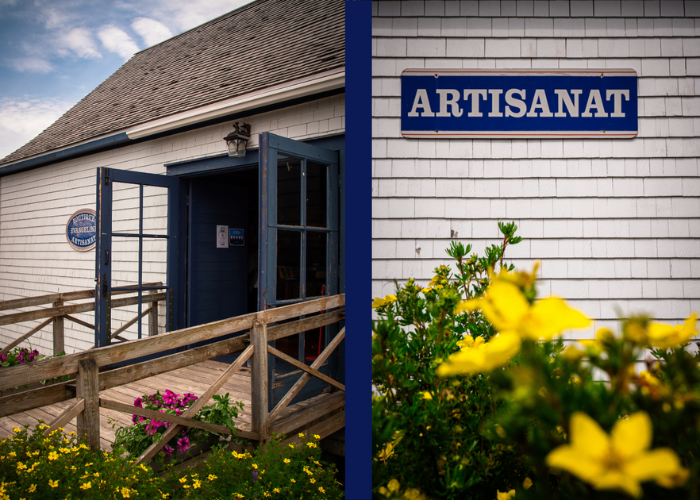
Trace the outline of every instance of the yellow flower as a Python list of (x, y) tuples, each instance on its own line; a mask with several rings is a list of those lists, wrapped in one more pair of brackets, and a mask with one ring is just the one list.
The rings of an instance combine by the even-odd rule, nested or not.
[(519, 287), (506, 279), (496, 277), (488, 288), (485, 295), (480, 298), (461, 302), (455, 309), (455, 314), (480, 309), (484, 315), (494, 326), (497, 330), (503, 333), (514, 333), (525, 339), (540, 340), (538, 339), (550, 340), (556, 335), (569, 328), (583, 328), (589, 326), (590, 320), (578, 311), (569, 307), (563, 299), (556, 297), (550, 297), (538, 301), (533, 305), (529, 304)]
[(243, 497), (245, 496), (239, 493), (237, 493), (235, 494), (236, 498), (241, 499), (245, 498)]
[(35, 490), (36, 492), (36, 485), (34, 484), (32, 484), (29, 488), (28, 492), (33, 493)]
[(304, 433), (300, 433), (297, 435), (301, 438), (305, 437), (305, 434)]
[(295, 448), (295, 447), (294, 443), (292, 443), (288, 445), (290, 448)]
[(597, 489), (620, 489), (637, 498), (641, 492), (640, 482), (665, 478), (680, 473), (682, 468), (677, 454), (669, 448), (660, 448), (650, 451), (648, 449), (652, 441), (652, 424), (647, 413), (639, 412), (616, 422), (609, 437), (587, 414), (578, 411), (572, 415), (570, 426), (571, 444), (557, 447), (546, 458), (547, 465), (567, 471), (590, 483)]
[(320, 493), (325, 494), (325, 491), (323, 487), (319, 487), (318, 489)]
[(574, 344), (569, 344), (560, 354), (560, 356), (570, 361), (575, 362), (581, 359), (585, 354), (585, 352)]
[(526, 477), (522, 484), (524, 489), (529, 489), (532, 485), (533, 484), (532, 480), (528, 477)]
[(697, 320), (697, 314), (694, 313), (686, 319), (683, 325), (678, 324), (675, 327), (670, 325), (660, 323), (652, 322), (648, 325), (648, 338), (649, 342), (653, 347), (665, 349), (670, 348), (676, 348), (684, 345), (694, 336), (698, 333), (695, 329), (695, 325)]
[(81, 485), (80, 486), (81, 489), (86, 490), (91, 488), (91, 482), (88, 482)]
[(464, 346), (461, 350), (451, 355), (446, 362), (441, 364), (436, 371), (439, 376), (450, 376), (460, 374), (469, 374), (489, 372), (506, 364), (513, 356), (519, 352), (521, 341), (520, 336), (512, 332), (507, 332), (499, 335), (488, 342), (484, 342), (482, 337), (473, 338), (473, 347), (469, 346), (465, 336)]
[(403, 436), (402, 431), (396, 431), (393, 436), (392, 441), (385, 446), (383, 450), (379, 453), (377, 458), (380, 460), (385, 461), (393, 454), (393, 450), (396, 446), (401, 440)]
[(306, 443), (308, 447), (312, 448), (316, 448), (317, 446), (316, 444), (311, 442), (308, 442)]
[(209, 480), (213, 480), (217, 479), (217, 476), (216, 476), (212, 474), (211, 473), (208, 477)]
[(194, 489), (198, 489), (201, 485), (201, 481), (197, 480), (194, 480), (193, 485), (193, 487)]
[(313, 484), (317, 481), (315, 479), (311, 478), (310, 481), (311, 484)]
[(163, 500), (167, 499), (170, 494), (168, 493), (163, 493), (162, 491), (158, 490), (161, 495), (161, 497)]
[(314, 433), (313, 438), (319, 440), (321, 439), (320, 435), (315, 434)]
[(252, 464), (252, 466), (254, 469), (258, 469), (258, 465), (256, 464)]
[(130, 491), (128, 488), (124, 487), (122, 487), (121, 492), (123, 498), (130, 498)]
[(500, 492), (500, 490), (497, 490), (497, 500), (509, 500), (515, 497), (515, 491), (516, 490), (512, 489), (506, 492)]
[(657, 484), (663, 487), (671, 489), (681, 487), (685, 485), (689, 476), (689, 470), (685, 468), (681, 467), (679, 471), (675, 474), (667, 476), (660, 477), (656, 479)]
[(58, 480), (54, 481), (53, 480), (49, 480), (49, 486), (52, 488), (56, 488), (58, 485)]
[(274, 488), (273, 491), (275, 493), (280, 493), (280, 489), (278, 488)]
[(291, 462), (291, 460), (286, 458), (282, 461), (287, 464)]
[(406, 499), (407, 500), (428, 500), (426, 496), (423, 494), (421, 494), (419, 489), (415, 488), (407, 488), (402, 498)]
[(179, 483), (180, 482), (184, 484), (187, 481), (187, 477), (186, 476), (184, 477), (179, 479)]
[(426, 391), (422, 393), (423, 397), (423, 399), (430, 400), (432, 400), (433, 399), (431, 393), (427, 391)]
[(289, 480), (293, 483), (297, 482), (293, 479), (291, 479)]
[(13, 428), (13, 432), (17, 433), (21, 432), (21, 429), (19, 428)]
[(375, 298), (372, 303), (372, 308), (375, 309), (391, 303), (396, 301), (397, 297), (393, 295), (386, 295), (383, 299), (378, 297)]

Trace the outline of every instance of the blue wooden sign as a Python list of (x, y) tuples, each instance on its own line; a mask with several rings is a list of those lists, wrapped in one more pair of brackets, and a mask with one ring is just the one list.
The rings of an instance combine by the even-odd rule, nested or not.
[(631, 138), (636, 136), (638, 129), (637, 75), (634, 69), (536, 70), (488, 70), (406, 69), (401, 76), (401, 134), (407, 138), (604, 138)]
[(87, 251), (93, 249), (96, 243), (96, 211), (88, 209), (83, 209), (76, 212), (70, 217), (66, 227), (66, 236), (69, 243), (72, 248), (79, 251)]
[(233, 247), (234, 246), (244, 246), (244, 229), (229, 228), (229, 245)]

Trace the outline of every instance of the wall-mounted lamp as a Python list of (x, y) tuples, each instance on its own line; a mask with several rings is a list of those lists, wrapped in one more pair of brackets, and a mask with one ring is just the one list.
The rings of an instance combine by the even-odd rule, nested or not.
[(246, 153), (246, 149), (247, 143), (250, 139), (250, 124), (240, 124), (236, 121), (233, 125), (233, 132), (229, 133), (224, 139), (226, 141), (228, 148), (228, 153), (230, 157), (244, 157)]

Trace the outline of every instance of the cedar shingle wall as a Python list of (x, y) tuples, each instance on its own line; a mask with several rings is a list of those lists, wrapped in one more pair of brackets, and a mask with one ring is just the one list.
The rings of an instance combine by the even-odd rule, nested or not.
[[(81, 252), (72, 250), (65, 238), (65, 226), (71, 214), (82, 208), (95, 208), (96, 167), (106, 167), (165, 175), (165, 163), (223, 153), (227, 150), (223, 137), (230, 132), (232, 123), (227, 122), (68, 161), (4, 177), (0, 185), (0, 300), (94, 288), (95, 251)], [(267, 131), (298, 140), (344, 133), (344, 95), (338, 95), (238, 120), (252, 125), (251, 147), (257, 147), (257, 134)], [(133, 230), (138, 228), (138, 190), (125, 184), (118, 191), (115, 184), (114, 203), (114, 230)], [(112, 258), (114, 286), (133, 283), (137, 281), (136, 263), (138, 248), (133, 242), (127, 244), (114, 241)], [(166, 226), (167, 209), (165, 195), (157, 189), (146, 187), (144, 191), (144, 228), (161, 232)], [(144, 243), (144, 282), (165, 281), (165, 255), (162, 241)], [(65, 320), (66, 349), (68, 353), (90, 348), (95, 340), (93, 331)], [(42, 321), (0, 327), (0, 346), (4, 346)], [(42, 353), (52, 353), (52, 330), (49, 326), (29, 339)], [(112, 329), (116, 329), (136, 315), (136, 306), (112, 310)], [(74, 315), (93, 324), (94, 312)], [(136, 328), (132, 327), (125, 336), (128, 340), (136, 337)], [(161, 302), (160, 314), (164, 314), (165, 309)], [(161, 330), (165, 322), (161, 316)]]
[[(518, 268), (529, 268), (535, 259), (542, 259), (540, 295), (562, 295), (597, 321), (595, 327), (614, 323), (617, 307), (623, 313), (646, 311), (665, 321), (679, 320), (700, 307), (700, 179), (697, 174), (700, 145), (700, 45), (700, 2), (666, 1), (434, 1), (374, 2), (373, 17), (373, 296), (392, 293), (394, 278), (428, 280), (435, 266), (449, 262), (444, 251), (452, 237), (472, 243), (477, 251), (496, 241), (498, 220), (515, 220), (525, 241), (506, 252)], [(400, 73), (404, 68), (634, 68), (639, 74), (639, 137), (633, 140), (406, 140), (400, 136)]]

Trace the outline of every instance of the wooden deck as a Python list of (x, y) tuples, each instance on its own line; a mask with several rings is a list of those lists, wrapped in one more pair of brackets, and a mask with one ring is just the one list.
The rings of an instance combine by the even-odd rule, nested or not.
[[(199, 396), (218, 378), (228, 365), (220, 362), (209, 360), (201, 363), (144, 379), (101, 392), (100, 397), (131, 405), (135, 398), (158, 391), (164, 393), (167, 388), (180, 395), (189, 392)], [(0, 437), (5, 437), (13, 432), (12, 429), (27, 424), (34, 426), (40, 419), (49, 424), (67, 408), (73, 404), (73, 399), (59, 403), (29, 410), (0, 419)], [(231, 377), (217, 393), (222, 395), (228, 393), (232, 401), (242, 401), (245, 406), (237, 421), (237, 428), (244, 430), (251, 430), (250, 406), (251, 402), (251, 380), (249, 368), (244, 368)], [(102, 449), (110, 450), (115, 437), (114, 431), (117, 427), (131, 425), (131, 416), (117, 411), (101, 408), (100, 413), (100, 440)], [(76, 419), (64, 427), (68, 431), (76, 431)], [(118, 422), (113, 430), (109, 418)]]

